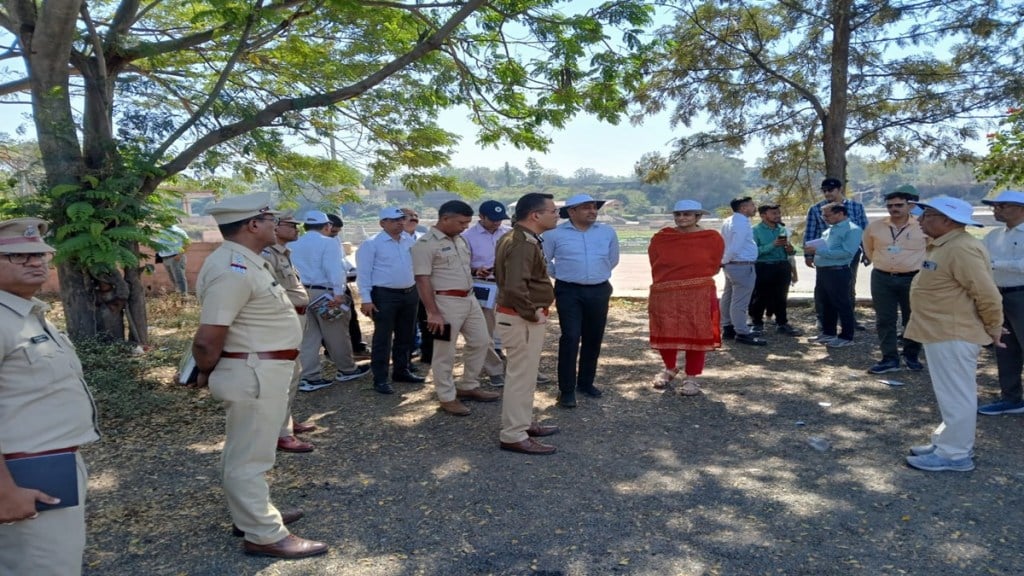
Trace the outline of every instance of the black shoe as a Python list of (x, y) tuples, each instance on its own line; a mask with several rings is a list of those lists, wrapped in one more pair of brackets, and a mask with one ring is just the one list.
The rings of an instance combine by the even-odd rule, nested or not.
[(733, 326), (729, 325), (722, 328), (721, 335), (723, 340), (728, 339), (732, 339), (736, 338), (737, 334)]
[(912, 357), (904, 354), (903, 358), (906, 365), (909, 370), (917, 372), (918, 371), (922, 371), (924, 367), (917, 357)]
[(759, 346), (763, 346), (767, 345), (767, 341), (751, 334), (738, 334), (734, 337), (736, 342), (748, 345)]
[(855, 330), (860, 331), (864, 331), (866, 330), (866, 326), (862, 323), (858, 321), (858, 322), (855, 323)]
[(558, 397), (557, 402), (558, 406), (565, 408), (573, 408), (577, 407), (577, 403), (576, 398), (574, 393), (569, 393), (561, 392)]
[(406, 383), (421, 384), (425, 382), (425, 378), (414, 373), (408, 370), (401, 372), (396, 372), (392, 374), (392, 381)]
[(378, 383), (375, 382), (373, 385), (373, 389), (377, 392), (381, 394), (389, 395), (396, 393), (392, 386), (388, 382)]
[(588, 396), (594, 398), (599, 398), (603, 396), (603, 392), (595, 386), (592, 385), (588, 387), (579, 387), (577, 390)]
[(750, 326), (750, 331), (752, 334), (760, 336), (764, 333), (764, 324), (755, 324)]
[(802, 331), (788, 324), (784, 324), (777, 326), (777, 332), (788, 336), (800, 336), (804, 333)]

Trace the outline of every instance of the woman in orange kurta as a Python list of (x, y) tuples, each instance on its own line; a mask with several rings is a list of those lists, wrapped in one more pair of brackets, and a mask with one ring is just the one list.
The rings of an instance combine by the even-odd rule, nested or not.
[(653, 281), (650, 291), (649, 304), (650, 343), (661, 355), (666, 369), (655, 376), (654, 385), (655, 389), (666, 389), (679, 372), (677, 357), (680, 350), (685, 352), (685, 379), (679, 393), (686, 395), (696, 395), (701, 393), (697, 378), (704, 370), (705, 351), (721, 348), (720, 314), (714, 277), (719, 271), (724, 250), (724, 241), (718, 231), (703, 229), (699, 224), (701, 217), (709, 212), (703, 210), (700, 203), (692, 200), (681, 200), (675, 204), (673, 211), (675, 226), (662, 229), (655, 234), (648, 249)]

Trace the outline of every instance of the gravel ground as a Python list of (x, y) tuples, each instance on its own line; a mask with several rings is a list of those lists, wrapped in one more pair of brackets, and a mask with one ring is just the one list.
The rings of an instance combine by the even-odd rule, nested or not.
[[(295, 413), (320, 427), (305, 437), (319, 446), (312, 454), (281, 454), (272, 476), (272, 494), (279, 507), (301, 506), (308, 515), (292, 527), (299, 536), (327, 541), (332, 547), (327, 556), (291, 562), (243, 556), (239, 538), (233, 538), (217, 475), (224, 415), (205, 391), (177, 389), (173, 406), (140, 422), (106, 424), (104, 440), (84, 451), (91, 473), (86, 575), (380, 575), (805, 574), (1020, 574), (1024, 565), (1022, 498), (1024, 416), (981, 417), (978, 429), (977, 470), (970, 473), (923, 473), (904, 466), (907, 446), (925, 442), (939, 419), (926, 372), (885, 375), (907, 385), (891, 388), (863, 371), (877, 357), (873, 331), (859, 332), (857, 346), (835, 351), (772, 333), (766, 349), (729, 344), (709, 357), (704, 396), (688, 398), (653, 390), (648, 383), (660, 364), (647, 345), (645, 302), (615, 301), (598, 374), (603, 399), (583, 398), (575, 411), (556, 407), (554, 385), (538, 388), (537, 417), (561, 426), (556, 456), (534, 457), (498, 451), (500, 403), (471, 405), (474, 414), (460, 419), (438, 412), (431, 388), (399, 384), (399, 394), (387, 398), (374, 393), (366, 379), (298, 396)], [(983, 351), (979, 369), (980, 398), (997, 397), (994, 360)], [(550, 328), (541, 369), (554, 377), (557, 321)], [(795, 310), (796, 325), (814, 327), (809, 309)], [(831, 447), (821, 452), (807, 443), (811, 437), (825, 438)]]

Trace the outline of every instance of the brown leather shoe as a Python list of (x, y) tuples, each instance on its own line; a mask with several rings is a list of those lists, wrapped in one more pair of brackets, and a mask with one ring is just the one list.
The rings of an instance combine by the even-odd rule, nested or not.
[(297, 434), (301, 434), (311, 432), (317, 429), (317, 425), (307, 422), (302, 423), (293, 423), (293, 432)]
[(289, 535), (273, 544), (259, 545), (245, 540), (243, 547), (246, 554), (267, 556), (285, 559), (296, 559), (323, 554), (328, 551), (328, 546), (324, 543), (300, 538), (294, 535)]
[(542, 425), (537, 422), (533, 422), (530, 427), (526, 430), (527, 434), (531, 437), (543, 437), (552, 435), (558, 433), (560, 430), (558, 426), (554, 425)]
[(554, 454), (557, 449), (553, 446), (544, 444), (529, 437), (521, 442), (512, 443), (500, 442), (500, 449), (515, 452), (526, 454), (541, 455), (545, 455)]
[(467, 390), (457, 390), (457, 399), (465, 399), (483, 402), (491, 402), (496, 401), (501, 398), (501, 393), (486, 391), (479, 388), (474, 388)]
[(444, 401), (440, 402), (440, 408), (446, 412), (458, 416), (465, 416), (471, 413), (470, 409), (457, 399), (450, 401)]
[(277, 450), (279, 451), (295, 453), (303, 453), (312, 452), (315, 448), (313, 444), (299, 440), (295, 436), (279, 437), (277, 444)]
[[(279, 511), (281, 515), (283, 524), (288, 525), (304, 517), (304, 511), (300, 509), (294, 509)], [(232, 528), (232, 534), (237, 537), (244, 536), (244, 532), (235, 525), (233, 523)]]

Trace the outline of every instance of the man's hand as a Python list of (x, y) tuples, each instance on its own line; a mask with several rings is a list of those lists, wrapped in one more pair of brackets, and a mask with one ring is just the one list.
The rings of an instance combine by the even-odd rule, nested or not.
[(442, 314), (439, 311), (435, 313), (427, 312), (427, 329), (433, 334), (441, 334), (444, 330), (445, 320)]
[(993, 345), (998, 348), (1005, 348), (1008, 346), (1002, 342), (1002, 336), (1010, 332), (1003, 327), (1000, 327), (997, 333), (991, 335), (993, 340)]
[(209, 373), (205, 372), (199, 372), (197, 375), (197, 380), (192, 386), (196, 388), (207, 388), (208, 386)]
[(0, 490), (0, 523), (11, 523), (19, 521), (37, 518), (36, 504), (37, 501), (52, 505), (57, 504), (61, 501), (38, 490), (14, 486), (14, 488)]
[(812, 255), (807, 255), (806, 252), (806, 248), (805, 250), (805, 254), (804, 261), (806, 266), (810, 268), (815, 268), (813, 257)]
[(329, 307), (334, 308), (345, 302), (345, 295), (343, 292), (335, 295), (328, 304)]
[(545, 324), (547, 321), (547, 316), (544, 312), (543, 308), (537, 308), (536, 311), (537, 320), (536, 323), (541, 324)]
[(373, 303), (362, 303), (360, 306), (360, 310), (366, 317), (373, 318), (374, 313), (378, 311), (376, 307)]
[(788, 239), (784, 237), (778, 237), (773, 241), (773, 245), (777, 247), (783, 247), (787, 245), (788, 245)]

